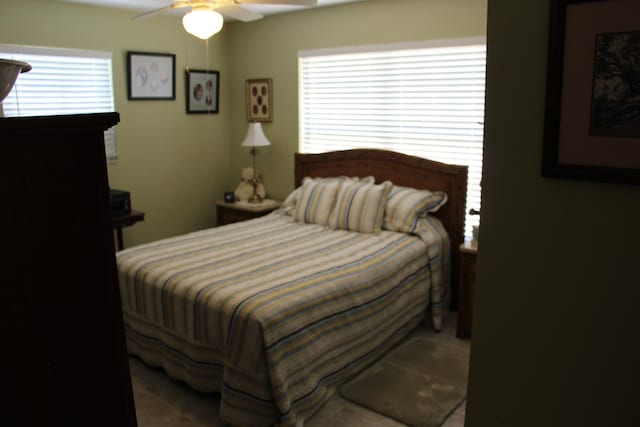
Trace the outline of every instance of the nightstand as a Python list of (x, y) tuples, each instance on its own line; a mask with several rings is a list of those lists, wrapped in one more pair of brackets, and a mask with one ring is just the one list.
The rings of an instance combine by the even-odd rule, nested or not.
[(456, 335), (459, 338), (469, 338), (471, 335), (471, 331), (473, 307), (476, 284), (476, 269), (478, 242), (474, 240), (470, 242), (466, 242), (460, 245), (459, 249), (460, 253), (460, 270), (458, 296), (457, 328)]
[(239, 202), (229, 203), (222, 201), (218, 201), (216, 206), (217, 212), (217, 223), (219, 226), (236, 222), (243, 221), (263, 216), (277, 209), (281, 206), (282, 202), (270, 199), (267, 199), (260, 203)]
[(116, 230), (117, 244), (117, 250), (122, 250), (124, 247), (123, 243), (123, 239), (122, 228), (130, 226), (136, 223), (144, 220), (145, 213), (133, 210), (128, 214), (115, 217), (112, 217), (112, 227)]

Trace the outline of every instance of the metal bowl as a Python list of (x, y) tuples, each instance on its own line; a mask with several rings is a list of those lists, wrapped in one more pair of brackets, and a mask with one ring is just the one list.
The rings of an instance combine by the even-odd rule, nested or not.
[(12, 89), (19, 74), (30, 71), (32, 67), (29, 63), (24, 62), (0, 58), (0, 102), (2, 102)]

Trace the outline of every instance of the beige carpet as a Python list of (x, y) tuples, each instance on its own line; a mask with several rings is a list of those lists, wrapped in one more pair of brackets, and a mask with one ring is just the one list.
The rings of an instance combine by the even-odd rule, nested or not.
[(136, 357), (131, 356), (129, 359), (138, 425), (140, 427), (220, 427), (224, 425), (219, 421), (219, 393), (203, 393), (195, 391), (182, 382), (171, 379), (162, 369), (149, 367)]
[(358, 377), (343, 386), (340, 390), (341, 397), (408, 425), (416, 427), (437, 427), (442, 425), (447, 418), (465, 400), (468, 368), (468, 352), (461, 352), (459, 346), (448, 344), (431, 337), (412, 337), (390, 353)]

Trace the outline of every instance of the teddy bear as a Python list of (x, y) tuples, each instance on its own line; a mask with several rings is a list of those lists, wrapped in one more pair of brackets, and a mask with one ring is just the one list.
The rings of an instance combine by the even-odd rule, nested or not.
[[(236, 201), (240, 201), (247, 202), (253, 195), (253, 186), (252, 182), (253, 178), (253, 168), (251, 167), (241, 168), (241, 180), (234, 193)], [(256, 189), (256, 195), (263, 200), (266, 196), (266, 191), (262, 181), (261, 173), (257, 170), (256, 177), (257, 184)]]

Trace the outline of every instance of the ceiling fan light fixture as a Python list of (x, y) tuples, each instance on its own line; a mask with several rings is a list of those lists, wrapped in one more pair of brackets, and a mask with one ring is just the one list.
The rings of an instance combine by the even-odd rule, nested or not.
[(189, 33), (201, 39), (206, 40), (221, 30), (223, 26), (223, 18), (221, 14), (215, 11), (208, 9), (194, 9), (185, 15), (182, 20), (184, 29)]

